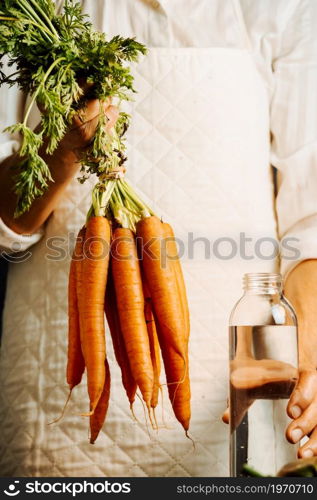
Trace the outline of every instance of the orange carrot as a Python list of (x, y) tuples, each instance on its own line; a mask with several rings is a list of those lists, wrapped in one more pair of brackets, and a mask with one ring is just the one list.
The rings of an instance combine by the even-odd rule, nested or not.
[(109, 259), (110, 229), (110, 222), (104, 217), (96, 216), (90, 218), (87, 224), (86, 235), (84, 246), (84, 257), (82, 269), (82, 293), (80, 297), (80, 311), (82, 327), (81, 332), (81, 343), (87, 371), (87, 378), (88, 390), (90, 401), (90, 414), (94, 412), (104, 387), (105, 381), (105, 359), (106, 355), (105, 340), (104, 307), (105, 294)]
[(154, 316), (152, 310), (152, 303), (148, 288), (144, 281), (143, 283), (145, 302), (144, 313), (145, 319), (147, 326), (148, 335), (149, 339), (151, 356), (152, 363), (154, 376), (154, 382), (152, 395), (151, 402), (151, 407), (155, 409), (158, 403), (158, 398), (160, 386), (160, 373), (161, 369), (160, 354), (160, 349), (155, 323)]
[[(185, 375), (182, 371), (180, 367), (184, 366), (183, 359), (178, 353), (167, 347), (163, 356), (164, 364), (168, 386), (169, 397), (173, 408), (174, 413), (177, 419), (182, 425), (185, 431), (188, 431), (191, 417), (190, 398), (191, 400), (190, 383), (188, 365), (188, 355), (186, 358)], [(181, 381), (176, 379), (182, 375)]]
[(117, 228), (113, 234), (113, 239), (111, 249), (112, 258), (111, 262), (121, 328), (133, 378), (139, 387), (146, 405), (150, 409), (154, 378), (150, 352), (150, 348), (147, 330), (144, 315), (144, 300), (140, 268), (135, 242), (134, 235), (130, 229), (122, 228)]
[(103, 390), (93, 415), (90, 416), (90, 443), (94, 444), (103, 425), (105, 420), (109, 404), (110, 394), (110, 385), (111, 381), (109, 365), (107, 359), (105, 361), (105, 381)]
[(178, 253), (175, 237), (172, 227), (167, 223), (163, 223), (163, 226), (166, 238), (167, 244), (167, 258), (170, 258), (174, 266), (175, 276), (179, 292), (180, 299), (183, 307), (183, 312), (185, 321), (185, 325), (187, 337), (188, 341), (190, 330), (190, 320), (188, 304), (185, 283), (182, 270), (181, 265), (179, 258)]
[(131, 409), (135, 399), (135, 397), (137, 386), (133, 378), (127, 354), (121, 329), (113, 280), (111, 267), (110, 265), (108, 276), (105, 303), (105, 311), (113, 343), (113, 346), (116, 359), (121, 370), (122, 382), (127, 394)]
[(78, 234), (70, 266), (68, 288), (68, 348), (67, 371), (67, 382), (71, 390), (81, 382), (82, 376), (85, 369), (85, 365), (84, 358), (82, 353), (80, 337), (80, 330), (78, 304), (77, 285), (76, 267), (82, 257), (83, 242), (85, 233), (85, 229), (83, 227)]
[(142, 266), (144, 273), (150, 292), (156, 317), (160, 324), (165, 326), (164, 333), (173, 347), (175, 351), (182, 355), (185, 353), (186, 343), (184, 334), (185, 324), (185, 320), (182, 307), (179, 296), (175, 278), (174, 266), (171, 260), (167, 258), (167, 252), (164, 227), (160, 220), (155, 216), (151, 216), (140, 220), (137, 225), (137, 230), (138, 242), (141, 246), (140, 250)]
[(167, 258), (166, 237), (164, 227), (160, 220), (155, 216), (143, 218), (137, 225), (137, 234), (141, 250), (142, 265), (147, 283), (151, 294), (159, 341), (162, 353), (167, 380), (170, 400), (176, 417), (187, 431), (189, 427), (190, 415), (190, 388), (188, 367), (187, 338), (186, 322), (175, 276), (174, 266), (171, 260)]

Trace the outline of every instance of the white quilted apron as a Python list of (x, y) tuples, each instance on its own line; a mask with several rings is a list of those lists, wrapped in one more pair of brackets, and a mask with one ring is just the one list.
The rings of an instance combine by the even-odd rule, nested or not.
[[(83, 186), (74, 180), (47, 224), (44, 238), (32, 249), (32, 256), (24, 263), (11, 265), (4, 318), (4, 332), (1, 356), (1, 433), (0, 470), (2, 475), (33, 476), (228, 476), (228, 427), (221, 422), (221, 415), (226, 406), (228, 353), (228, 319), (231, 308), (241, 294), (241, 278), (245, 271), (274, 271), (276, 265), (271, 248), (254, 252), (255, 242), (262, 238), (276, 238), (273, 185), (269, 157), (269, 95), (252, 59), (240, 13), (237, 9), (237, 24), (246, 48), (152, 48), (136, 70), (136, 99), (132, 106), (133, 124), (128, 135), (128, 177), (159, 217), (171, 223), (182, 242), (182, 259), (191, 313), (190, 368), (192, 388), (192, 416), (190, 432), (196, 444), (195, 450), (174, 418), (165, 391), (164, 408), (166, 427), (155, 433), (147, 431), (141, 406), (136, 408), (140, 424), (132, 420), (108, 335), (108, 352), (112, 377), (111, 402), (105, 426), (94, 446), (88, 443), (88, 420), (77, 415), (88, 408), (85, 381), (73, 391), (72, 400), (62, 421), (55, 425), (46, 425), (60, 414), (68, 392), (65, 379), (67, 324), (67, 276), (69, 264), (68, 243), (61, 243), (70, 232), (77, 231), (83, 222), (89, 205), (92, 180)], [(62, 256), (47, 243), (51, 237), (59, 237), (56, 245), (63, 246)], [(250, 239), (245, 252), (239, 250), (243, 234)]]

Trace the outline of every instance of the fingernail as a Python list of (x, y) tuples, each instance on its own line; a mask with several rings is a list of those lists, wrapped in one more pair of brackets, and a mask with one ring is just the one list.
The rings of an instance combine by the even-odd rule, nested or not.
[(291, 433), (291, 437), (293, 442), (295, 443), (299, 441), (303, 436), (303, 433), (301, 429), (299, 428), (295, 428)]
[(304, 450), (303, 450), (301, 454), (303, 458), (310, 458), (314, 456), (314, 453), (312, 449), (308, 448)]
[(291, 414), (294, 419), (298, 418), (302, 414), (302, 410), (301, 409), (299, 406), (296, 405), (291, 408)]

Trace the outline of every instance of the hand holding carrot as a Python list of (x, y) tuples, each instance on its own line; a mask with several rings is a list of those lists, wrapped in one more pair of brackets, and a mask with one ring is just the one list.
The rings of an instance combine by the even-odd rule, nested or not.
[[(0, 173), (0, 217), (14, 232), (25, 234), (31, 234), (38, 230), (51, 214), (57, 205), (63, 192), (78, 172), (80, 165), (78, 159), (88, 146), (95, 133), (100, 113), (100, 102), (96, 99), (87, 101), (86, 108), (82, 110), (80, 114), (74, 115), (72, 124), (53, 154), (46, 154), (46, 138), (39, 152), (41, 158), (47, 163), (53, 182), (48, 182), (48, 188), (42, 197), (36, 199), (29, 210), (18, 218), (13, 217), (17, 201), (17, 198), (13, 191), (14, 174), (19, 160), (19, 153), (14, 153), (1, 164)], [(102, 108), (108, 121), (105, 128), (109, 133), (115, 125), (119, 114), (117, 107), (111, 104), (110, 98), (103, 104)]]
[(95, 135), (97, 125), (98, 125), (99, 116), (101, 112), (105, 113), (107, 121), (105, 128), (106, 131), (110, 133), (118, 118), (119, 112), (118, 108), (111, 103), (111, 98), (102, 103), (96, 99), (89, 99), (87, 102), (85, 107), (73, 117), (72, 124), (62, 140), (60, 146), (62, 149), (66, 149), (74, 151), (78, 154), (87, 147), (89, 143)]

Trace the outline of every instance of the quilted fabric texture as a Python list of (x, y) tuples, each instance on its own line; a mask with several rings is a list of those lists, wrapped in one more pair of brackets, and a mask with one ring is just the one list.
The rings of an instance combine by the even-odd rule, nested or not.
[[(269, 164), (268, 97), (248, 52), (231, 49), (153, 49), (137, 68), (135, 84), (139, 92), (131, 106), (133, 123), (128, 136), (128, 177), (157, 214), (172, 223), (185, 248), (183, 263), (191, 314), (190, 368), (192, 384), (192, 422), (190, 431), (196, 445), (195, 449), (173, 417), (167, 395), (164, 388), (164, 410), (166, 427), (155, 433), (147, 430), (141, 405), (136, 403), (139, 424), (132, 420), (108, 336), (108, 352), (112, 377), (112, 395), (106, 424), (95, 446), (88, 444), (88, 420), (77, 415), (88, 408), (85, 382), (75, 389), (64, 419), (54, 425), (46, 425), (59, 415), (68, 393), (65, 380), (67, 320), (67, 280), (69, 257), (77, 230), (83, 224), (94, 179), (82, 186), (75, 179), (65, 194), (58, 208), (47, 223), (44, 238), (31, 250), (32, 254), (24, 263), (11, 265), (4, 319), (4, 335), (1, 353), (0, 394), (1, 443), (0, 468), (2, 475), (45, 476), (222, 476), (228, 475), (228, 429), (220, 420), (227, 398), (228, 317), (233, 304), (240, 297), (242, 273), (250, 271), (269, 271), (275, 268), (275, 260), (247, 259), (237, 255), (229, 259), (219, 258), (219, 254), (228, 255), (232, 250), (231, 238), (239, 244), (240, 233), (245, 232), (247, 237), (255, 239), (276, 236), (272, 182)], [(207, 238), (212, 244), (221, 237), (209, 256), (203, 240), (187, 245), (189, 238)]]

